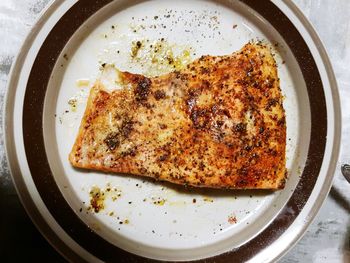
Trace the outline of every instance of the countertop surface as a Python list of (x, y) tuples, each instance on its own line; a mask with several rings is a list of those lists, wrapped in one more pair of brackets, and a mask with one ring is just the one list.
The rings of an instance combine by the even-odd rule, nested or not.
[[(338, 83), (342, 106), (342, 147), (333, 185), (330, 193), (312, 224), (297, 245), (288, 252), (280, 262), (286, 263), (299, 262), (343, 262), (350, 263), (350, 186), (341, 175), (339, 166), (343, 163), (350, 163), (350, 42), (350, 1), (346, 0), (293, 0), (309, 19), (315, 28), (328, 51)], [(2, 113), (0, 119), (1, 124), (0, 131), (0, 254), (1, 262), (19, 262), (24, 259), (28, 262), (34, 261), (39, 262), (61, 262), (65, 261), (47, 242), (36, 229), (24, 210), (19, 200), (11, 180), (3, 143)], [(25, 37), (35, 22), (40, 13), (50, 2), (49, 0), (0, 0), (0, 107), (3, 112), (4, 99), (10, 69), (16, 55)]]

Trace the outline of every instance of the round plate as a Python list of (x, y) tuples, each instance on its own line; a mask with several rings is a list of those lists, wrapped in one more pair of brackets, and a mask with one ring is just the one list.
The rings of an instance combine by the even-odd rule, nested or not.
[[(25, 208), (45, 237), (68, 259), (76, 261), (92, 261), (143, 260), (147, 258), (158, 260), (183, 261), (195, 260), (222, 261), (234, 259), (238, 261), (272, 261), (284, 254), (304, 233), (329, 191), (338, 154), (340, 137), (340, 114), (338, 93), (329, 61), (319, 40), (310, 25), (290, 1), (167, 1), (123, 1), (98, 0), (92, 1), (55, 1), (49, 6), (27, 38), (12, 70), (7, 97), (5, 123), (7, 153), (14, 181)], [(137, 177), (78, 170), (73, 168), (68, 161), (68, 154), (74, 142), (85, 107), (89, 89), (98, 76), (101, 63), (113, 63), (120, 69), (136, 73), (157, 74), (169, 72), (167, 67), (156, 67), (148, 59), (150, 50), (145, 49), (137, 62), (131, 58), (134, 42), (141, 41), (147, 48), (160, 43), (176, 56), (192, 60), (203, 55), (225, 55), (238, 50), (251, 40), (260, 40), (271, 46), (277, 63), (286, 114), (287, 130), (287, 167), (289, 175), (285, 189), (278, 191), (229, 191), (187, 188)], [(103, 209), (97, 212), (90, 206), (91, 196), (97, 192), (104, 195)]]

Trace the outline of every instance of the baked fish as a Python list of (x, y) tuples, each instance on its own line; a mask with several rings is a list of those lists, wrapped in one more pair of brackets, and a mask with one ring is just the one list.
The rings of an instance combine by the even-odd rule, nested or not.
[(286, 132), (286, 122), (276, 63), (269, 47), (260, 42), (246, 44), (240, 51), (224, 56), (202, 56), (183, 69), (152, 78), (142, 75), (122, 72), (110, 65), (104, 67), (102, 75), (91, 89), (86, 108), (76, 140), (69, 157), (71, 164), (76, 167), (125, 174), (149, 177), (178, 184), (199, 187), (239, 189), (283, 189), (287, 173), (285, 166)]

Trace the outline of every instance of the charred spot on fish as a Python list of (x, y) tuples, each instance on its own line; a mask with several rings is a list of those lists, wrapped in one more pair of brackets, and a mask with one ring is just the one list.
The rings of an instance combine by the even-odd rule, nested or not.
[(284, 188), (286, 183), (286, 179), (284, 179), (288, 177), (287, 170), (285, 173), (285, 178), (282, 179), (278, 186), (278, 189), (283, 189)]
[(111, 132), (113, 133), (109, 133), (104, 140), (104, 142), (107, 146), (110, 151), (112, 151), (116, 149), (120, 144), (119, 135), (117, 132)]
[(208, 74), (210, 73), (210, 69), (206, 67), (204, 67), (202, 66), (200, 70), (201, 70), (201, 74), (205, 74), (203, 75)]
[(124, 140), (128, 138), (133, 129), (133, 121), (130, 120), (132, 119), (126, 118), (122, 121), (122, 123), (120, 127), (119, 127), (118, 131), (115, 131), (108, 134), (104, 140), (104, 142), (107, 146), (110, 151), (112, 151), (116, 149)]
[(211, 112), (216, 115), (218, 112), (219, 114), (219, 105), (217, 104), (213, 104), (211, 107)]
[(200, 62), (206, 59), (206, 56), (202, 55), (198, 60)]
[(273, 98), (271, 99), (269, 99), (265, 108), (266, 110), (270, 111), (271, 109), (271, 107), (273, 107), (279, 103), (279, 101), (277, 99)]
[(225, 145), (229, 148), (233, 148), (234, 146), (234, 144), (230, 142), (225, 142)]
[(231, 176), (232, 172), (231, 170), (226, 170), (225, 172), (225, 176)]
[(160, 129), (162, 129), (163, 130), (168, 128), (169, 127), (165, 124), (159, 124)]
[(249, 183), (249, 182), (243, 179), (240, 179), (240, 180), (236, 182), (236, 186), (242, 188), (248, 185)]
[(170, 154), (164, 154), (159, 157), (159, 161), (163, 162), (164, 161), (168, 159), (169, 155)]
[(192, 96), (191, 96), (186, 100), (185, 101), (185, 102), (187, 106), (187, 112), (190, 113), (191, 113), (193, 109), (196, 105), (196, 97)]
[(129, 137), (129, 135), (133, 129), (133, 125), (135, 123), (129, 119), (127, 119), (123, 121), (121, 126), (120, 129), (120, 133), (122, 137), (122, 139), (125, 139)]
[(203, 89), (207, 89), (211, 87), (209, 86), (211, 86), (209, 81), (207, 80), (203, 80), (201, 84), (201, 88)]
[(196, 98), (199, 94), (199, 89), (195, 88), (192, 88), (187, 91), (187, 92), (189, 99), (194, 98)]
[(146, 101), (149, 94), (150, 87), (151, 85), (151, 81), (149, 78), (141, 76), (137, 81), (137, 85), (135, 89), (135, 93), (136, 101), (142, 103)]
[(212, 133), (212, 135), (213, 139), (219, 142), (222, 142), (223, 141), (225, 137), (225, 133), (221, 130), (219, 129), (215, 129)]
[(208, 125), (210, 120), (210, 111), (209, 111), (206, 109), (199, 109), (195, 107), (196, 108), (193, 108), (190, 114), (190, 118), (192, 121), (196, 129), (203, 129), (207, 128)]
[(177, 70), (172, 73), (174, 74), (176, 79), (180, 79), (181, 77), (181, 73)]
[(205, 165), (203, 161), (202, 160), (199, 164), (199, 169), (200, 171), (204, 171), (205, 167)]
[(228, 74), (224, 74), (221, 78), (222, 81), (226, 81), (230, 79), (230, 75)]
[(253, 70), (254, 72), (254, 68), (252, 67), (248, 68), (246, 71), (246, 75), (247, 77), (251, 77), (252, 75)]
[(247, 124), (245, 123), (239, 123), (233, 126), (234, 133), (235, 132), (236, 132), (244, 134), (247, 132)]
[(256, 81), (254, 81), (252, 85), (253, 87), (257, 89), (261, 87), (260, 83)]
[(269, 89), (273, 87), (274, 86), (274, 82), (276, 81), (275, 79), (270, 77), (271, 76), (268, 76), (264, 83), (266, 88), (270, 88)]
[(165, 98), (166, 97), (166, 93), (164, 91), (160, 90), (157, 90), (154, 92), (154, 96), (157, 101)]
[(147, 169), (143, 167), (142, 166), (139, 170), (140, 174), (145, 175), (143, 174), (147, 174)]
[(158, 172), (153, 172), (152, 174), (155, 180), (158, 180), (160, 177), (160, 173)]
[(269, 149), (268, 152), (270, 155), (276, 157), (278, 154), (278, 152), (274, 149)]
[(227, 109), (224, 109), (221, 111), (223, 115), (224, 115), (228, 118), (231, 118), (231, 114), (230, 113)]
[(217, 126), (221, 128), (223, 126), (224, 122), (225, 121), (217, 120), (216, 123)]
[(277, 125), (280, 126), (286, 125), (285, 124), (285, 117), (283, 117), (277, 121)]
[(132, 147), (134, 148), (131, 148), (121, 153), (121, 157), (132, 156), (130, 157), (135, 157), (137, 153), (136, 151), (136, 147)]
[(256, 159), (255, 160), (259, 159), (260, 155), (259, 157), (259, 154), (254, 152), (250, 157), (249, 161)]
[(249, 145), (245, 145), (244, 148), (244, 150), (249, 151), (251, 151), (253, 147)]

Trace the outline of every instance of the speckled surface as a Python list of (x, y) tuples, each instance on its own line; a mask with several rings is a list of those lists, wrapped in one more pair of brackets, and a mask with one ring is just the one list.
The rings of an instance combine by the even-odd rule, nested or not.
[[(304, 262), (350, 262), (350, 186), (340, 174), (340, 163), (350, 162), (350, 154), (347, 150), (350, 146), (350, 71), (349, 67), (350, 61), (350, 23), (348, 17), (350, 10), (350, 0), (294, 0), (315, 27), (329, 54), (338, 82), (342, 104), (343, 120), (342, 148), (333, 186), (329, 195), (314, 221), (305, 235), (299, 242), (281, 261), (285, 263)], [(3, 146), (3, 131), (1, 125), (0, 132), (0, 207), (1, 211), (0, 220), (0, 257), (7, 262), (15, 262), (24, 257), (28, 260), (59, 262), (64, 261), (46, 242), (40, 235), (30, 221), (20, 204), (11, 180)], [(4, 96), (6, 92), (6, 85), (11, 65), (26, 35), (34, 23), (41, 10), (51, 1), (48, 0), (1, 0), (0, 6), (0, 106), (3, 110)], [(2, 114), (0, 120), (2, 125)]]

